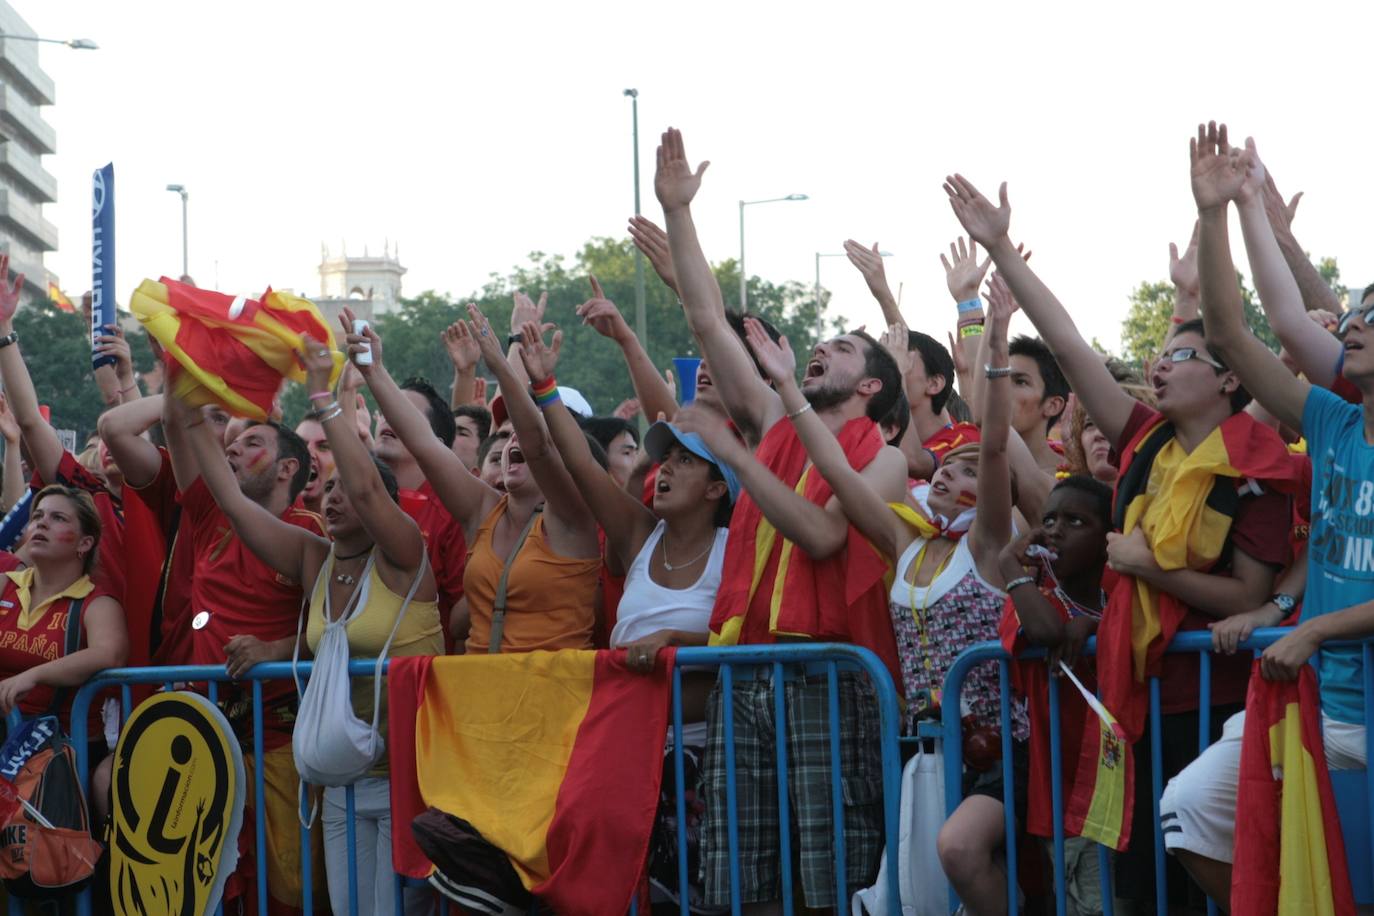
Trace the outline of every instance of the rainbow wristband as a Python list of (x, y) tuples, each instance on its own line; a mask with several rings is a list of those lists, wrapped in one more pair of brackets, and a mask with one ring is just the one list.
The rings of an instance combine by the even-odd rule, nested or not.
[(981, 309), (983, 304), (978, 296), (974, 298), (957, 303), (957, 310), (959, 314), (963, 314), (969, 312)]
[(549, 378), (541, 382), (531, 384), (530, 392), (533, 399), (541, 412), (561, 400), (555, 376), (550, 376)]

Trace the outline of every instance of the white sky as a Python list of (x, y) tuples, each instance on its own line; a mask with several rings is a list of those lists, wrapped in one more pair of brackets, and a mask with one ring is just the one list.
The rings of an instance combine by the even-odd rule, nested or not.
[[(991, 194), (1001, 179), (1010, 181), (1014, 238), (1035, 250), (1034, 264), (1087, 333), (1115, 345), (1129, 290), (1142, 280), (1167, 277), (1167, 243), (1186, 241), (1193, 217), (1187, 174), (1187, 138), (1200, 118), (1226, 119), (1235, 137), (1253, 133), (1283, 192), (1306, 191), (1295, 229), (1309, 251), (1338, 257), (1347, 286), (1374, 280), (1368, 213), (1374, 212), (1374, 184), (1366, 178), (1374, 136), (1366, 45), (1374, 8), (1356, 3), (934, 4), (896, 3), (470, 3), (253, 0), (217, 5), (193, 0), (9, 0), (41, 36), (96, 39), (98, 52), (45, 46), (41, 62), (57, 83), (58, 104), (45, 112), (57, 131), (59, 152), (45, 161), (59, 181), (59, 201), (45, 212), (60, 230), (61, 248), (46, 261), (71, 295), (89, 287), (89, 173), (111, 159), (117, 171), (118, 283), (123, 300), (143, 277), (180, 273), (180, 200), (163, 186), (183, 182), (190, 192), (190, 271), (200, 284), (251, 293), (269, 284), (316, 294), (320, 243), (376, 252), (386, 238), (399, 243), (407, 295), (430, 289), (462, 295), (538, 250), (571, 254), (591, 235), (619, 235), (632, 208), (630, 106), (621, 89), (639, 88), (644, 212), (662, 220), (651, 186), (657, 133), (670, 124), (684, 129), (689, 157), (713, 161), (694, 211), (707, 253), (713, 261), (737, 255), (737, 200), (807, 193), (811, 200), (749, 208), (747, 268), (768, 279), (812, 282), (815, 251), (838, 252), (845, 237), (882, 242), (910, 324), (940, 335), (954, 320), (937, 255), (959, 230), (940, 188), (942, 176), (957, 168)], [(823, 259), (822, 282), (835, 293), (832, 311), (876, 326), (879, 312), (847, 260)]]

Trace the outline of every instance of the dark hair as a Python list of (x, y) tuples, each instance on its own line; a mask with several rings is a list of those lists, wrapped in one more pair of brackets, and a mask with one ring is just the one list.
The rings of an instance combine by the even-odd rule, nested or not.
[(946, 382), (941, 391), (930, 398), (932, 412), (939, 414), (945, 407), (954, 390), (955, 368), (952, 358), (945, 346), (930, 336), (918, 331), (908, 331), (908, 349), (919, 354), (926, 377), (941, 376)]
[(277, 438), (276, 461), (292, 459), (297, 461), (298, 467), (289, 484), (289, 501), (294, 502), (307, 484), (311, 470), (311, 458), (307, 447), (303, 439), (291, 429), (276, 421), (268, 419), (250, 424), (249, 428), (260, 425), (270, 427), (275, 431)]
[(1374, 293), (1374, 283), (1373, 283), (1365, 287), (1360, 297), (1359, 302), (1354, 303), (1352, 307), (1357, 307), (1363, 304), (1364, 300)]
[(393, 469), (382, 459), (372, 456), (373, 463), (382, 481), (384, 488), (393, 501), (399, 504), (399, 485)]
[[(727, 487), (726, 495), (719, 500), (713, 518), (713, 525), (717, 528), (728, 528), (733, 515), (734, 505)], [(708, 479), (712, 482), (725, 482), (725, 478), (718, 465), (708, 462)]]
[(899, 392), (899, 396), (886, 416), (879, 423), (880, 427), (895, 426), (897, 431), (885, 441), (892, 446), (899, 446), (908, 430), (911, 422), (911, 410), (908, 398), (904, 390)]
[(510, 432), (505, 433), (493, 433), (482, 439), (478, 448), (477, 458), (479, 470), (484, 465), (488, 455), (494, 446), (510, 437)]
[(1052, 488), (1051, 493), (1063, 489), (1071, 489), (1082, 493), (1093, 500), (1096, 514), (1105, 532), (1111, 531), (1113, 527), (1113, 509), (1112, 502), (1113, 492), (1110, 487), (1090, 476), (1075, 474), (1061, 480)]
[(477, 427), (477, 437), (479, 441), (488, 437), (491, 431), (492, 419), (491, 412), (485, 407), (475, 404), (467, 404), (452, 408), (451, 415), (455, 421), (455, 438), (456, 436), (456, 420), (461, 417), (472, 419)]
[(51, 496), (61, 496), (70, 500), (75, 507), (75, 514), (82, 536), (93, 537), (92, 549), (83, 557), (83, 573), (89, 575), (96, 565), (102, 532), (102, 522), (91, 495), (86, 491), (59, 484), (54, 484), (43, 487), (32, 500), (31, 510), (36, 510), (43, 500)]
[(771, 340), (776, 342), (781, 338), (782, 334), (772, 322), (758, 313), (740, 312), (733, 309), (725, 309), (725, 318), (730, 327), (739, 339), (745, 350), (748, 354), (761, 378), (771, 385), (771, 381), (757, 359), (747, 340), (744, 322), (745, 317), (756, 319), (760, 323)]
[(951, 417), (954, 422), (964, 422), (971, 423), (973, 419), (971, 410), (966, 402), (958, 392), (951, 391), (947, 405)]
[[(1222, 366), (1221, 370), (1214, 367), (1214, 373), (1220, 376), (1223, 372), (1231, 371), (1219, 351), (1206, 341), (1205, 323), (1201, 317), (1180, 323), (1174, 331), (1174, 337), (1184, 334), (1194, 334), (1203, 337), (1206, 350), (1213, 360)], [(1252, 399), (1251, 395), (1238, 380), (1237, 387), (1230, 396), (1230, 406), (1232, 414), (1238, 413), (1246, 407)]]
[(609, 470), (609, 459), (606, 451), (597, 440), (589, 433), (583, 432), (589, 449), (594, 459), (603, 470)]
[(866, 411), (867, 416), (880, 424), (896, 402), (903, 389), (901, 374), (895, 361), (879, 342), (863, 330), (857, 330), (850, 333), (867, 343), (867, 349), (864, 355), (864, 377), (878, 379), (882, 386), (879, 392), (870, 399)]
[(598, 442), (604, 450), (609, 451), (612, 442), (622, 434), (628, 432), (637, 446), (641, 443), (637, 426), (629, 421), (615, 416), (605, 416), (603, 417), (591, 417), (581, 421), (581, 427), (584, 432)]
[[(1048, 346), (1038, 338), (1020, 335), (1010, 341), (1009, 355), (1029, 357), (1035, 362), (1042, 382), (1043, 392), (1042, 402), (1052, 397), (1059, 397), (1066, 400), (1070, 392), (1069, 384)], [(1059, 412), (1048, 419), (1047, 428), (1054, 426), (1062, 416), (1063, 408)]]
[(411, 391), (421, 394), (428, 404), (427, 417), (434, 435), (443, 442), (446, 447), (451, 448), (456, 434), (456, 427), (450, 407), (427, 380), (421, 377), (413, 377), (404, 381), (400, 387), (404, 391)]

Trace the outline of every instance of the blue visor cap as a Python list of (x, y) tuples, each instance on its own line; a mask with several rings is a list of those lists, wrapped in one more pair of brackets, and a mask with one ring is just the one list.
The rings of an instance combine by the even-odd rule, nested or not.
[(740, 491), (739, 481), (728, 465), (721, 461), (710, 451), (705, 442), (698, 434), (685, 432), (667, 422), (658, 421), (648, 431), (644, 440), (644, 448), (654, 462), (661, 464), (672, 445), (679, 444), (693, 454), (716, 467), (726, 482), (732, 505), (737, 501)]

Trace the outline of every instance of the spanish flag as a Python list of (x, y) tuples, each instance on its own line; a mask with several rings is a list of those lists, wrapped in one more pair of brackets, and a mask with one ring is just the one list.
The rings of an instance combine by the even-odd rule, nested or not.
[[(1260, 485), (1291, 494), (1297, 486), (1298, 470), (1277, 433), (1241, 411), (1226, 420), (1190, 453), (1176, 440), (1173, 427), (1159, 414), (1153, 423), (1147, 423), (1127, 447), (1115, 497), (1115, 524), (1124, 535), (1141, 528), (1161, 569), (1209, 570), (1222, 554), (1243, 488)], [(1158, 674), (1165, 650), (1188, 610), (1180, 600), (1132, 577), (1123, 575), (1111, 592), (1098, 633), (1098, 672), (1101, 700), (1118, 721), (1128, 746), (1141, 738), (1148, 709), (1147, 678)], [(1092, 777), (1112, 770), (1106, 766), (1116, 747), (1101, 730), (1088, 730), (1084, 737), (1076, 782), (1065, 817), (1065, 829), (1116, 849), (1122, 849), (1130, 835), (1132, 774), (1127, 769), (1124, 798), (1115, 788)]]
[(344, 358), (335, 345), (332, 330), (311, 301), (268, 289), (258, 301), (197, 288), (165, 277), (158, 281), (144, 280), (130, 299), (130, 309), (164, 350), (173, 392), (195, 406), (216, 403), (232, 414), (259, 420), (267, 418), (284, 377), (302, 383), (306, 377), (295, 355), (305, 334), (329, 345), (335, 365), (331, 386), (342, 370)]
[[(849, 526), (847, 546), (836, 555), (816, 561), (779, 534), (747, 491), (741, 494), (732, 517), (720, 587), (710, 623), (710, 645), (773, 641), (778, 635), (857, 644), (871, 649), (884, 661), (900, 690), (902, 682), (888, 606), (888, 561), (854, 526)], [(833, 495), (833, 489), (811, 463), (791, 421), (783, 417), (766, 433), (756, 452), (757, 459), (799, 495), (822, 507)], [(849, 421), (836, 437), (854, 469), (864, 469), (885, 446), (877, 424), (864, 417)]]
[(1296, 682), (1274, 682), (1263, 679), (1256, 659), (1249, 682), (1239, 776), (1231, 898), (1232, 913), (1305, 913), (1323, 916), (1356, 912), (1341, 829), (1323, 748), (1318, 688), (1312, 666), (1304, 665)]
[(658, 802), (671, 690), (672, 649), (660, 653), (653, 675), (642, 675), (625, 668), (623, 651), (564, 651), (491, 655), (399, 658), (392, 661), (388, 672), (392, 779), (393, 864), (397, 873), (424, 879), (432, 868), (414, 842), (409, 824), (429, 805), (468, 821), (485, 839), (506, 853), (526, 888), (560, 914), (626, 913), (643, 873)]
[(60, 310), (74, 313), (76, 310), (73, 304), (56, 283), (49, 281), (47, 294), (50, 301)]

